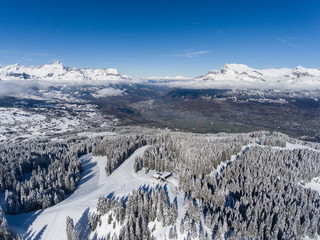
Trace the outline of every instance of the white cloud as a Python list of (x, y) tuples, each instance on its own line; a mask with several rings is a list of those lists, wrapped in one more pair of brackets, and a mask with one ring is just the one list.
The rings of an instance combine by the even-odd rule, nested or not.
[(124, 94), (124, 91), (122, 90), (110, 87), (108, 88), (101, 89), (96, 92), (97, 93), (92, 95), (97, 98), (100, 97), (117, 96)]
[(287, 45), (288, 46), (295, 48), (301, 49), (305, 49), (304, 48), (289, 41), (288, 40), (287, 38), (282, 38), (276, 37), (275, 39)]
[(216, 81), (212, 80), (206, 81), (188, 80), (182, 81), (177, 80), (175, 81), (161, 82), (157, 83), (169, 87), (177, 88), (198, 89), (244, 89), (242, 90), (251, 89), (271, 89), (288, 90), (292, 90), (296, 91), (301, 90), (319, 90), (319, 82), (292, 82), (288, 81), (278, 82), (277, 81), (271, 82), (262, 82), (240, 81), (235, 80), (221, 81)]
[(172, 54), (162, 55), (160, 56), (176, 57), (186, 57), (191, 58), (196, 57), (201, 55), (210, 53), (210, 51), (208, 50), (202, 50), (200, 51), (186, 51), (182, 53), (178, 54)]
[(182, 76), (153, 76), (151, 77), (146, 78), (149, 80), (189, 80), (193, 79), (188, 77)]

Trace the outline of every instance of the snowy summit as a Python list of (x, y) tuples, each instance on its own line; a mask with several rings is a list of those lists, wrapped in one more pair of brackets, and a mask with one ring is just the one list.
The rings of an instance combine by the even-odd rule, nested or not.
[[(194, 78), (189, 78), (181, 76), (171, 77), (151, 77), (145, 80), (152, 84), (161, 84), (173, 87), (184, 88), (192, 88), (207, 89), (214, 88), (237, 89), (279, 89), (302, 90), (315, 90), (320, 88), (320, 69), (314, 69), (304, 68), (300, 66), (292, 69), (288, 68), (270, 69), (257, 69), (251, 68), (243, 64), (227, 64), (220, 70), (210, 70), (207, 74)], [(0, 67), (0, 80), (43, 80), (48, 81), (81, 82), (87, 84), (87, 81), (105, 81), (113, 83), (123, 82), (140, 83), (145, 81), (137, 78), (132, 78), (126, 75), (121, 75), (116, 69), (112, 68), (99, 69), (81, 68), (82, 69), (67, 67), (58, 61), (54, 63), (38, 66), (22, 66), (17, 64)]]
[(55, 62), (52, 64), (47, 64), (39, 66), (22, 66), (18, 64), (11, 65), (0, 67), (0, 79), (3, 80), (130, 80), (131, 78), (127, 76), (118, 73), (117, 69), (111, 68), (100, 69), (80, 68), (82, 69), (67, 67), (59, 62)]
[(234, 81), (263, 82), (277, 82), (281, 81), (286, 82), (315, 82), (320, 83), (320, 69), (310, 69), (299, 66), (293, 69), (288, 68), (272, 69), (266, 69), (258, 70), (247, 66), (243, 64), (226, 64), (220, 71), (214, 70), (209, 71), (206, 75), (200, 76), (194, 79), (200, 81)]

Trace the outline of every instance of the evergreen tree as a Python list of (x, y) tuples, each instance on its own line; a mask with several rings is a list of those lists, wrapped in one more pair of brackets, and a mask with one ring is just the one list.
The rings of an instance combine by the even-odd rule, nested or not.
[(79, 238), (74, 226), (73, 219), (68, 216), (66, 220), (66, 229), (67, 239), (70, 240), (79, 240)]

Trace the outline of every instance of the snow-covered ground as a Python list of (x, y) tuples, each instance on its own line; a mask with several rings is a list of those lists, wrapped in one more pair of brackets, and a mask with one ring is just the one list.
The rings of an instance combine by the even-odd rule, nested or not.
[(63, 105), (63, 107), (53, 108), (44, 110), (44, 108), (29, 108), (27, 109), (14, 107), (6, 108), (0, 107), (0, 143), (13, 142), (20, 139), (32, 139), (66, 133), (76, 131), (83, 131), (90, 128), (91, 125), (97, 124), (101, 127), (106, 127), (112, 123), (106, 119), (95, 109), (95, 106), (89, 104), (85, 105), (78, 105), (76, 104), (71, 106), (67, 105)]
[(318, 152), (320, 152), (320, 150), (315, 149), (310, 147), (295, 143), (287, 142), (286, 143), (286, 149), (306, 149)]
[[(66, 239), (66, 219), (68, 215), (74, 219), (75, 225), (82, 234), (82, 240), (94, 237), (85, 229), (87, 225), (82, 223), (87, 219), (89, 211), (94, 211), (99, 196), (107, 196), (112, 193), (116, 196), (120, 196), (131, 193), (133, 189), (137, 189), (142, 185), (156, 186), (161, 183), (152, 177), (153, 171), (146, 174), (142, 171), (135, 173), (133, 169), (134, 160), (137, 156), (142, 155), (149, 146), (144, 146), (135, 151), (122, 165), (109, 176), (106, 176), (105, 171), (106, 157), (94, 157), (90, 154), (81, 157), (84, 170), (82, 178), (75, 192), (62, 202), (52, 207), (34, 212), (7, 216), (9, 224), (19, 233), (25, 233), (25, 239)], [(177, 190), (173, 179), (173, 183), (169, 183), (169, 189), (170, 195), (175, 194), (171, 191)], [(105, 236), (106, 232), (101, 229), (97, 229), (98, 237)]]

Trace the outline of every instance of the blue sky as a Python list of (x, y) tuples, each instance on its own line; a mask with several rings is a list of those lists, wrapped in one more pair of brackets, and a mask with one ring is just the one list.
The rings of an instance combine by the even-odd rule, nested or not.
[(295, 67), (299, 65), (312, 68), (320, 68), (320, 0), (300, 1), (296, 0), (286, 1), (239, 0), (219, 1), (142, 0), (94, 1), (67, 1), (32, 1), (0, 0), (0, 65), (19, 63), (25, 65), (38, 65), (59, 60), (67, 66), (98, 68), (113, 67), (118, 69), (121, 73), (143, 78), (151, 76), (168, 76), (182, 75), (192, 77), (204, 74), (211, 69), (219, 69), (226, 63), (242, 63), (255, 68), (266, 68)]

